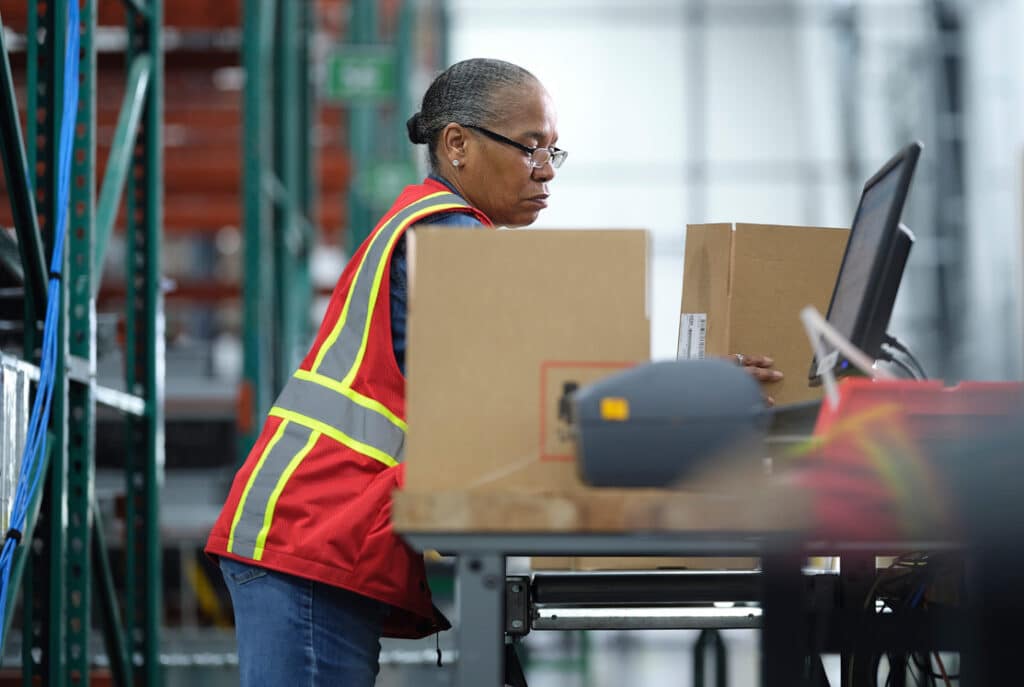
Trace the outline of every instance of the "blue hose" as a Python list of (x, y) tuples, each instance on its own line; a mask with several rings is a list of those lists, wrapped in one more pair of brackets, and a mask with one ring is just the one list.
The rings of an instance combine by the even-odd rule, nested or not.
[[(56, 227), (50, 269), (39, 380), (35, 397), (11, 513), (10, 525), (0, 553), (0, 619), (0, 650), (4, 644), (2, 619), (7, 613), (7, 605), (10, 601), (9, 583), (14, 551), (18, 545), (24, 529), (30, 503), (40, 487), (43, 459), (46, 454), (46, 440), (52, 406), (56, 369), (61, 362), (57, 358), (57, 339), (61, 306), (61, 281), (70, 196), (71, 159), (79, 90), (80, 16), (78, 0), (72, 0), (66, 4), (68, 9), (67, 37), (64, 64), (63, 104), (60, 129)], [(51, 4), (51, 11), (60, 11)]]

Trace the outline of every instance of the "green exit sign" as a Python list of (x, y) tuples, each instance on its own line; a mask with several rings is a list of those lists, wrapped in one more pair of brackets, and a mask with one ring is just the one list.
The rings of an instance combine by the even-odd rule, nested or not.
[(418, 181), (417, 168), (410, 162), (397, 161), (393, 162), (378, 162), (368, 167), (364, 173), (357, 175), (356, 188), (374, 209), (382, 211), (388, 208), (407, 185), (414, 184)]
[(396, 97), (397, 83), (397, 63), (395, 49), (383, 46), (346, 46), (338, 48), (328, 55), (326, 66), (326, 79), (324, 91), (326, 97), (333, 100), (352, 103), (382, 102)]

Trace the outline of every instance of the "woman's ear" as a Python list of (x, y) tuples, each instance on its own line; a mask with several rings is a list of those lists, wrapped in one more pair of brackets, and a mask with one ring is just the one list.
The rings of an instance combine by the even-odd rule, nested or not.
[(456, 160), (462, 160), (465, 155), (468, 138), (463, 127), (456, 123), (449, 123), (442, 131), (440, 139), (441, 145), (440, 156), (445, 159), (450, 163)]

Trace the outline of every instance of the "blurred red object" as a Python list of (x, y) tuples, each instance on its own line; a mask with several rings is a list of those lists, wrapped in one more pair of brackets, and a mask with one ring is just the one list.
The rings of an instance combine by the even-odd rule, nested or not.
[(829, 539), (880, 540), (906, 539), (940, 539), (956, 537), (958, 529), (953, 497), (939, 464), (933, 459), (940, 451), (961, 442), (968, 447), (972, 439), (1019, 416), (1024, 405), (1024, 383), (965, 382), (947, 389), (941, 382), (885, 381), (846, 379), (839, 386), (839, 404), (824, 402), (811, 441), (796, 454), (797, 464), (785, 477), (810, 495), (814, 522), (809, 524), (812, 534)]
[(815, 428), (815, 437), (824, 434), (839, 421), (884, 403), (891, 403), (899, 406), (907, 421), (907, 428), (915, 438), (933, 439), (942, 435), (959, 436), (976, 430), (978, 421), (986, 422), (1019, 414), (1024, 405), (1024, 384), (1016, 382), (964, 382), (952, 387), (945, 387), (941, 381), (914, 381), (898, 380), (878, 381), (860, 378), (847, 378), (839, 384), (840, 402), (834, 407), (824, 400)]

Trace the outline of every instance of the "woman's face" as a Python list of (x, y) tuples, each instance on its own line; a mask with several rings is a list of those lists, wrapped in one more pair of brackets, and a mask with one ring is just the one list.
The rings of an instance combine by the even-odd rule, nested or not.
[[(527, 153), (511, 145), (493, 139), (469, 127), (458, 127), (458, 132), (446, 131), (441, 159), (445, 175), (470, 203), (482, 211), (497, 225), (513, 227), (531, 225), (546, 206), (549, 193), (548, 184), (555, 176), (555, 170), (550, 163), (538, 168), (532, 167)], [(507, 113), (502, 120), (487, 123), (489, 130), (530, 148), (555, 146), (558, 139), (556, 116), (550, 96), (538, 82), (530, 86), (499, 94), (499, 100), (503, 105), (501, 111)], [(458, 166), (450, 165), (453, 159), (458, 159)]]

